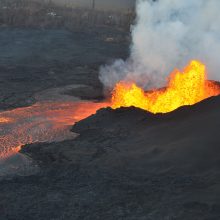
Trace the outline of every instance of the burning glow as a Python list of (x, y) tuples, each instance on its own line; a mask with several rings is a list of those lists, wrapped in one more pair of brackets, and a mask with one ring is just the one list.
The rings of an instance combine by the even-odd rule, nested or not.
[(0, 117), (0, 124), (3, 123), (7, 123), (11, 122), (11, 119), (9, 118), (4, 117)]
[(166, 113), (174, 110), (182, 106), (188, 105), (192, 105), (206, 98), (220, 94), (220, 88), (212, 82), (206, 80), (206, 70), (205, 65), (199, 62), (200, 61), (192, 60), (188, 66), (184, 68), (183, 72), (181, 72), (177, 69), (172, 73), (171, 73), (169, 78), (168, 85), (166, 88), (154, 90), (149, 92), (145, 92), (139, 87), (133, 83), (120, 82), (116, 84), (112, 94), (112, 108), (115, 109), (121, 107), (127, 107), (134, 106), (148, 111), (154, 113)]
[(167, 87), (165, 88), (155, 90), (146, 92), (133, 83), (119, 82), (113, 91), (111, 103), (105, 102), (100, 103), (86, 101), (74, 102), (40, 102), (28, 107), (14, 109), (10, 111), (0, 112), (0, 160), (17, 153), (23, 145), (38, 142), (43, 142), (60, 141), (74, 138), (76, 134), (70, 133), (70, 128), (74, 123), (83, 119), (95, 113), (98, 109), (109, 106), (113, 108), (135, 106), (154, 113), (164, 113), (172, 111), (181, 106), (188, 105), (192, 105), (211, 96), (220, 95), (220, 86), (214, 82), (206, 80), (206, 73), (205, 66), (201, 63), (197, 61), (193, 61), (181, 72), (177, 69), (170, 75)]

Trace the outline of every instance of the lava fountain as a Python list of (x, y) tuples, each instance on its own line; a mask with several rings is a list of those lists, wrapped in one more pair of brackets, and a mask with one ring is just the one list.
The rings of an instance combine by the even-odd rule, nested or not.
[(135, 84), (131, 82), (124, 81), (117, 83), (112, 93), (111, 103), (101, 101), (101, 103), (85, 101), (71, 102), (40, 102), (28, 107), (20, 108), (9, 111), (0, 112), (0, 159), (14, 154), (20, 150), (21, 146), (32, 143), (39, 142), (45, 142), (60, 141), (73, 138), (77, 134), (70, 133), (70, 128), (74, 123), (83, 119), (95, 113), (99, 109), (105, 107), (111, 107), (114, 109), (122, 107), (127, 107), (134, 106), (153, 113), (166, 113), (174, 110), (182, 106), (188, 105), (192, 105), (206, 98), (220, 94), (220, 87), (218, 83), (207, 80), (206, 70), (205, 65), (197, 61), (193, 60), (182, 72), (177, 69), (172, 73), (170, 75), (167, 87), (146, 92)]
[(131, 82), (122, 81), (117, 83), (112, 93), (112, 103), (111, 107), (114, 109), (121, 107), (125, 107), (134, 106), (148, 111), (154, 113), (165, 113), (170, 112), (182, 106), (191, 105), (195, 104), (203, 100), (212, 96), (220, 95), (220, 86), (216, 82), (208, 81), (206, 71), (205, 65), (198, 61), (194, 60), (189, 63), (189, 64), (182, 72), (177, 69), (173, 71), (170, 75), (168, 79), (168, 86), (164, 88), (160, 89), (156, 89), (148, 92), (146, 92), (135, 84)]

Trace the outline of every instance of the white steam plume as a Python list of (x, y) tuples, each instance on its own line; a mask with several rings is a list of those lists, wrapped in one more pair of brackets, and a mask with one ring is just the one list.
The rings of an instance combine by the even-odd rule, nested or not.
[(102, 66), (100, 70), (100, 80), (108, 90), (113, 88), (116, 82), (121, 80), (134, 81), (145, 89), (155, 87), (163, 86), (166, 78), (175, 67), (181, 68), (185, 65), (192, 59), (200, 60), (207, 65), (209, 79), (220, 80), (220, 0), (160, 0), (156, 1), (148, 0), (138, 0), (136, 9), (137, 13), (136, 25), (132, 27), (132, 42), (130, 56), (126, 61), (120, 60), (116, 60), (111, 66)]

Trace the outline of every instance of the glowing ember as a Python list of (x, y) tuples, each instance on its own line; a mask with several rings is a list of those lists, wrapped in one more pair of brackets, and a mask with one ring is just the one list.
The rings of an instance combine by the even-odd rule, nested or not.
[(140, 87), (133, 83), (119, 82), (115, 87), (112, 94), (112, 108), (115, 109), (121, 107), (128, 107), (133, 106), (149, 111), (153, 113), (166, 113), (174, 110), (182, 106), (188, 105), (192, 105), (211, 96), (215, 96), (220, 94), (220, 87), (215, 86), (214, 82), (206, 81), (206, 70), (205, 65), (197, 61), (193, 60), (182, 72), (176, 70), (170, 75), (167, 88), (155, 90), (145, 93)]
[(0, 117), (0, 124), (3, 123), (7, 123), (11, 122), (11, 119), (9, 118), (4, 117)]

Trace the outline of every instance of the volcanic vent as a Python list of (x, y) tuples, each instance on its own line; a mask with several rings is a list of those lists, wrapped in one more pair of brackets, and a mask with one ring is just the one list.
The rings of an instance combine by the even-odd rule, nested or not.
[(116, 84), (112, 94), (112, 108), (127, 107), (134, 106), (148, 111), (154, 113), (165, 113), (170, 112), (182, 106), (188, 105), (192, 105), (212, 96), (220, 95), (220, 88), (218, 83), (207, 80), (207, 77), (205, 65), (198, 61), (194, 60), (190, 62), (190, 63), (182, 72), (177, 69), (173, 71), (170, 75), (168, 79), (168, 83), (167, 87), (146, 92), (135, 84), (136, 83), (130, 82), (122, 81)]
[(209, 97), (219, 95), (220, 93), (220, 87), (218, 83), (212, 81), (208, 81), (206, 71), (205, 65), (198, 61), (193, 60), (189, 64), (182, 72), (176, 69), (169, 75), (167, 88), (156, 89), (149, 91), (145, 91), (132, 82), (124, 81), (118, 82), (112, 92), (111, 101), (95, 102), (54, 102), (47, 102), (37, 103), (33, 106), (16, 109), (0, 113), (0, 122), (1, 126), (0, 135), (0, 159), (17, 152), (23, 145), (38, 142), (45, 142), (60, 141), (74, 137), (69, 131), (70, 126), (76, 122), (85, 118), (93, 114), (99, 109), (105, 107), (111, 107), (114, 109), (122, 107), (130, 107), (132, 106), (143, 109), (152, 113), (165, 113), (170, 112), (182, 106), (195, 104)]

